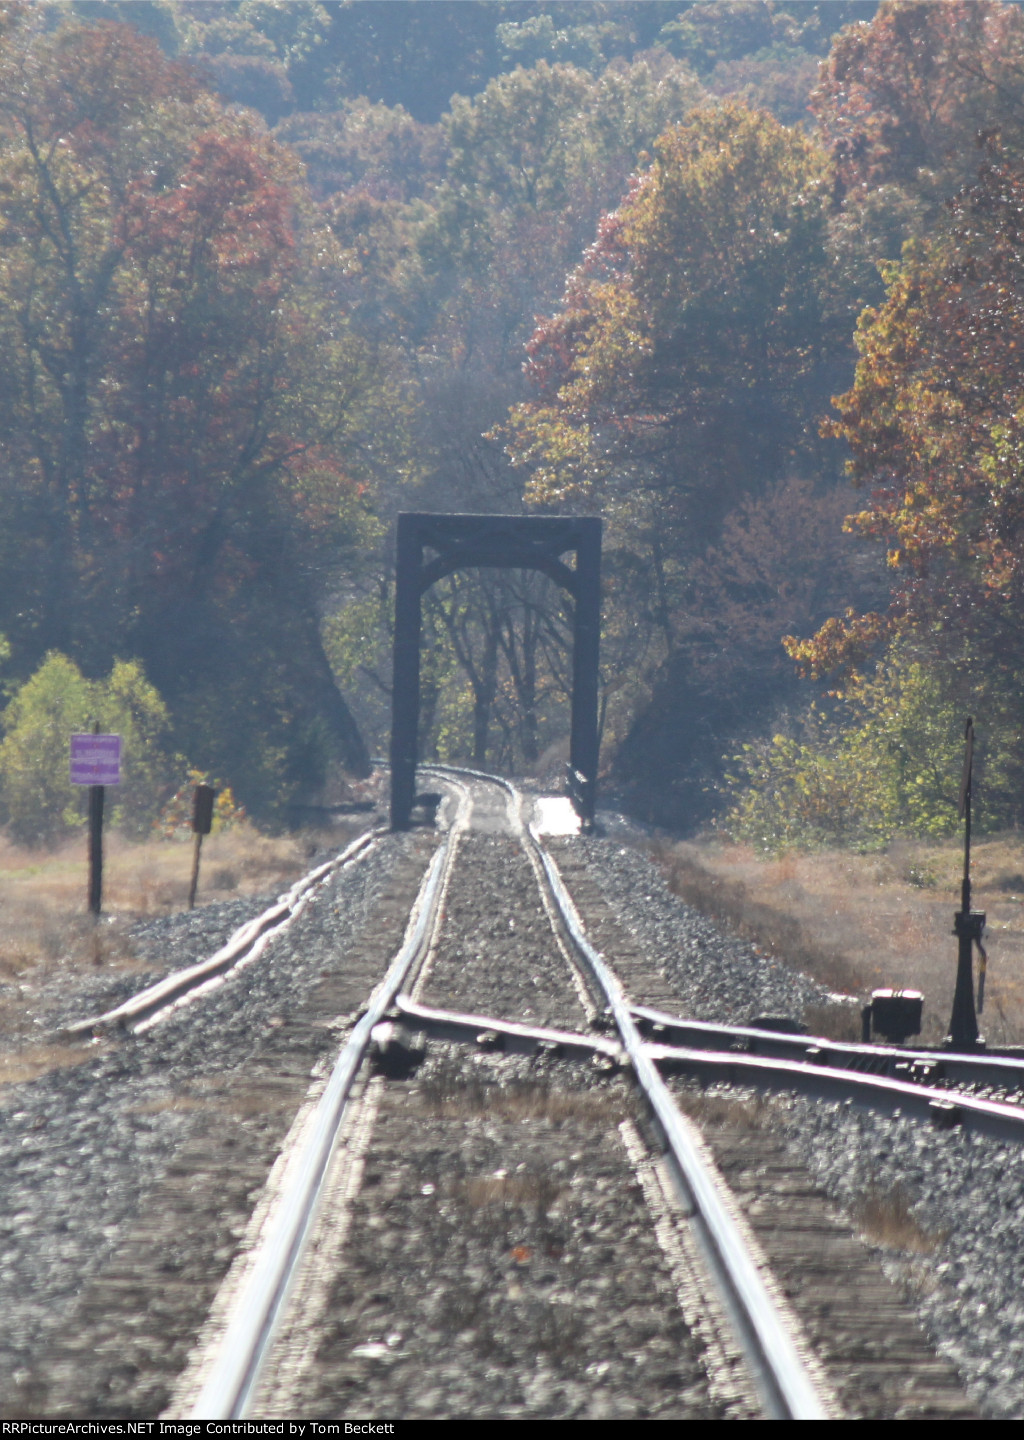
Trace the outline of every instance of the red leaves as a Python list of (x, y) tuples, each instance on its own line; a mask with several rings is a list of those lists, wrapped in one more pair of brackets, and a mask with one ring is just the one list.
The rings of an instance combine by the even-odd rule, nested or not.
[(137, 258), (147, 260), (172, 251), (187, 257), (190, 265), (205, 263), (225, 268), (242, 267), (269, 272), (287, 262), (294, 245), (292, 230), (292, 198), (287, 188), (275, 178), (267, 156), (251, 137), (205, 131), (192, 142), (188, 159), (172, 186), (156, 191), (149, 175), (134, 178), (121, 222), (121, 233)]
[(1024, 20), (1018, 7), (991, 0), (884, 0), (872, 24), (849, 27), (836, 38), (811, 104), (833, 158), (840, 195), (891, 183), (915, 185), (929, 172), (940, 178), (939, 191), (946, 193), (975, 169), (976, 135), (997, 125), (1019, 135), (1024, 116), (1019, 101), (1019, 66), (1024, 55)]

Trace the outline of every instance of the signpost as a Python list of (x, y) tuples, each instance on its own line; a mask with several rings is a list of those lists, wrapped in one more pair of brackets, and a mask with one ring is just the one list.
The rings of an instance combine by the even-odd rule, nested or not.
[(70, 783), (89, 787), (89, 877), (88, 908), (96, 917), (101, 913), (102, 893), (102, 833), (105, 789), (107, 785), (119, 784), (121, 779), (122, 736), (114, 734), (99, 734), (97, 724), (92, 733), (74, 734), (70, 737)]
[(954, 915), (954, 933), (958, 939), (958, 963), (953, 1005), (947, 1044), (955, 1050), (966, 1051), (984, 1048), (985, 1042), (980, 1038), (975, 1005), (973, 975), (973, 950), (976, 945), (982, 958), (981, 983), (979, 987), (979, 1001), (983, 1005), (985, 952), (981, 943), (986, 919), (984, 912), (973, 910), (970, 870), (974, 733), (973, 720), (968, 717), (965, 728), (965, 751), (959, 799), (959, 815), (965, 822), (964, 861), (961, 891), (961, 910)]
[(196, 785), (194, 793), (192, 827), (194, 835), (194, 852), (188, 904), (190, 910), (194, 908), (199, 874), (201, 848), (203, 836), (211, 832), (214, 806), (217, 792), (213, 787), (204, 784)]

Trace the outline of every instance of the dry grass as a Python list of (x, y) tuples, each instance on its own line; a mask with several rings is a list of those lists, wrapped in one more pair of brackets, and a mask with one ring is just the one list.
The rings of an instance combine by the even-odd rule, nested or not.
[(745, 1130), (766, 1128), (772, 1100), (762, 1095), (752, 1095), (747, 1098), (741, 1098), (717, 1092), (687, 1088), (675, 1090), (675, 1099), (680, 1108), (699, 1125), (712, 1127), (724, 1125)]
[(93, 1058), (105, 1048), (99, 1049), (95, 1046), (55, 1044), (40, 1044), (24, 1047), (10, 1054), (0, 1054), (0, 1086), (28, 1082), (54, 1070), (71, 1067)]
[[(192, 840), (132, 843), (115, 834), (105, 837), (103, 919), (99, 925), (87, 912), (87, 865), (85, 836), (52, 852), (25, 850), (0, 837), (0, 1036), (25, 1035), (31, 1028), (36, 997), (75, 973), (129, 973), (142, 967), (131, 950), (130, 929), (137, 919), (168, 914), (186, 909), (193, 854)], [(269, 839), (247, 825), (204, 839), (197, 906), (249, 894), (278, 893), (307, 870), (320, 842), (337, 849), (344, 843), (348, 829), (331, 830), (329, 838), (309, 833)], [(35, 1046), (9, 1054), (0, 1073), (0, 1084), (25, 1079), (57, 1066), (76, 1063), (83, 1056), (52, 1053), (53, 1047)]]
[[(99, 935), (86, 910), (87, 864), (84, 837), (53, 852), (23, 850), (0, 838), (0, 978), (15, 975), (37, 963), (76, 956), (91, 962), (118, 963), (130, 959), (123, 940), (124, 922), (186, 909), (193, 850), (191, 842), (163, 841), (131, 843), (114, 834), (105, 840), (103, 904), (106, 921)], [(316, 842), (310, 835), (269, 838), (246, 826), (204, 839), (197, 905), (276, 889), (295, 879), (307, 869)], [(338, 835), (330, 843), (341, 844)]]
[(618, 1122), (621, 1106), (612, 1096), (600, 1093), (558, 1091), (542, 1081), (506, 1087), (486, 1083), (474, 1077), (467, 1079), (457, 1064), (449, 1067), (441, 1067), (421, 1085), (420, 1102), (425, 1111), (433, 1117), (486, 1117), (497, 1120), (524, 1121), (544, 1121), (555, 1126), (574, 1121), (601, 1127)]
[[(760, 859), (750, 847), (700, 841), (658, 846), (655, 855), (676, 894), (781, 959), (837, 991), (866, 998), (874, 988), (889, 986), (920, 989), (925, 995), (924, 1043), (939, 1043), (947, 1030), (955, 979), (957, 950), (951, 927), (959, 903), (962, 851), (955, 843), (897, 842), (884, 854), (866, 856), (845, 852), (791, 853), (773, 860)], [(988, 914), (986, 945), (989, 957), (985, 1010), (980, 1027), (991, 1045), (1024, 1044), (1024, 838), (1011, 835), (978, 841), (973, 848), (972, 880), (975, 906)], [(859, 1038), (859, 1018), (853, 1007), (806, 1015), (810, 1028), (831, 1027), (832, 1038)]]
[(870, 1189), (855, 1206), (854, 1220), (863, 1236), (871, 1243), (890, 1248), (923, 1255), (933, 1253), (948, 1237), (948, 1232), (936, 1232), (925, 1229), (911, 1212), (910, 1201), (902, 1187), (898, 1184), (888, 1191)]

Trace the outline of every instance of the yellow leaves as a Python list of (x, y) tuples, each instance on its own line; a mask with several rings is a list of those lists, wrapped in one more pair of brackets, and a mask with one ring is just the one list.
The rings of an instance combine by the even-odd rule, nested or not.
[[(680, 306), (705, 292), (716, 294), (733, 287), (745, 268), (799, 250), (822, 224), (821, 198), (822, 155), (807, 137), (786, 129), (767, 116), (731, 102), (718, 107), (700, 109), (658, 139), (654, 168), (623, 209), (623, 235), (633, 254), (637, 289), (647, 304)], [(807, 205), (810, 195), (817, 195), (818, 205)]]
[(817, 678), (828, 672), (843, 672), (853, 684), (857, 668), (894, 634), (896, 622), (892, 616), (873, 612), (860, 616), (849, 606), (842, 617), (832, 617), (824, 623), (813, 637), (804, 641), (792, 636), (783, 637), (782, 643), (787, 653), (801, 668), (801, 673)]
[(507, 438), (506, 452), (515, 466), (533, 468), (525, 490), (526, 500), (532, 504), (554, 504), (589, 492), (596, 479), (607, 467), (597, 454), (589, 426), (571, 423), (556, 407), (537, 407), (527, 403), (512, 408), (508, 424), (491, 431), (489, 438)]
[(772, 853), (787, 847), (809, 848), (826, 843), (868, 848), (884, 843), (899, 829), (921, 834), (942, 834), (956, 826), (956, 808), (951, 799), (959, 769), (963, 714), (944, 691), (941, 670), (911, 659), (898, 641), (869, 675), (853, 674), (844, 691), (833, 694), (836, 704), (823, 711), (812, 704), (798, 721), (795, 734), (745, 746), (727, 783), (731, 804), (725, 826), (734, 837), (752, 842)]

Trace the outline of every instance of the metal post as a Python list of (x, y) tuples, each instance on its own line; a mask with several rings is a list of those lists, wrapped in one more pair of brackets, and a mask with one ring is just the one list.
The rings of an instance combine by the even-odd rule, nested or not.
[(199, 877), (201, 848), (203, 833), (196, 833), (194, 837), (194, 848), (193, 861), (188, 898), (188, 910), (194, 910)]
[(570, 767), (583, 781), (578, 801), (585, 822), (592, 824), (594, 820), (599, 752), (598, 714), (598, 679), (599, 673), (601, 520), (597, 517), (582, 517), (577, 520), (578, 538), (576, 553)]
[(403, 514), (398, 517), (396, 563), (395, 629), (393, 659), (393, 705), (391, 747), (391, 825), (394, 830), (409, 829), (415, 796), (419, 709), (421, 608), (420, 577), (422, 546), (417, 528), (417, 516)]
[(90, 912), (97, 916), (101, 914), (102, 894), (102, 871), (103, 863), (102, 836), (104, 805), (104, 787), (100, 785), (89, 786), (89, 895), (88, 904)]
[(954, 933), (958, 939), (958, 964), (954, 998), (947, 1043), (952, 1049), (967, 1050), (982, 1048), (985, 1042), (980, 1039), (975, 1007), (973, 975), (973, 947), (980, 944), (986, 918), (983, 912), (972, 910), (970, 870), (971, 818), (974, 727), (972, 718), (968, 718), (965, 728), (965, 756), (960, 792), (960, 815), (965, 821), (964, 863), (961, 894), (961, 910), (954, 915)]
[(193, 803), (192, 829), (195, 836), (193, 862), (188, 901), (189, 910), (194, 909), (199, 877), (202, 839), (204, 835), (211, 833), (214, 809), (217, 792), (215, 788), (206, 784), (199, 784), (194, 788)]

